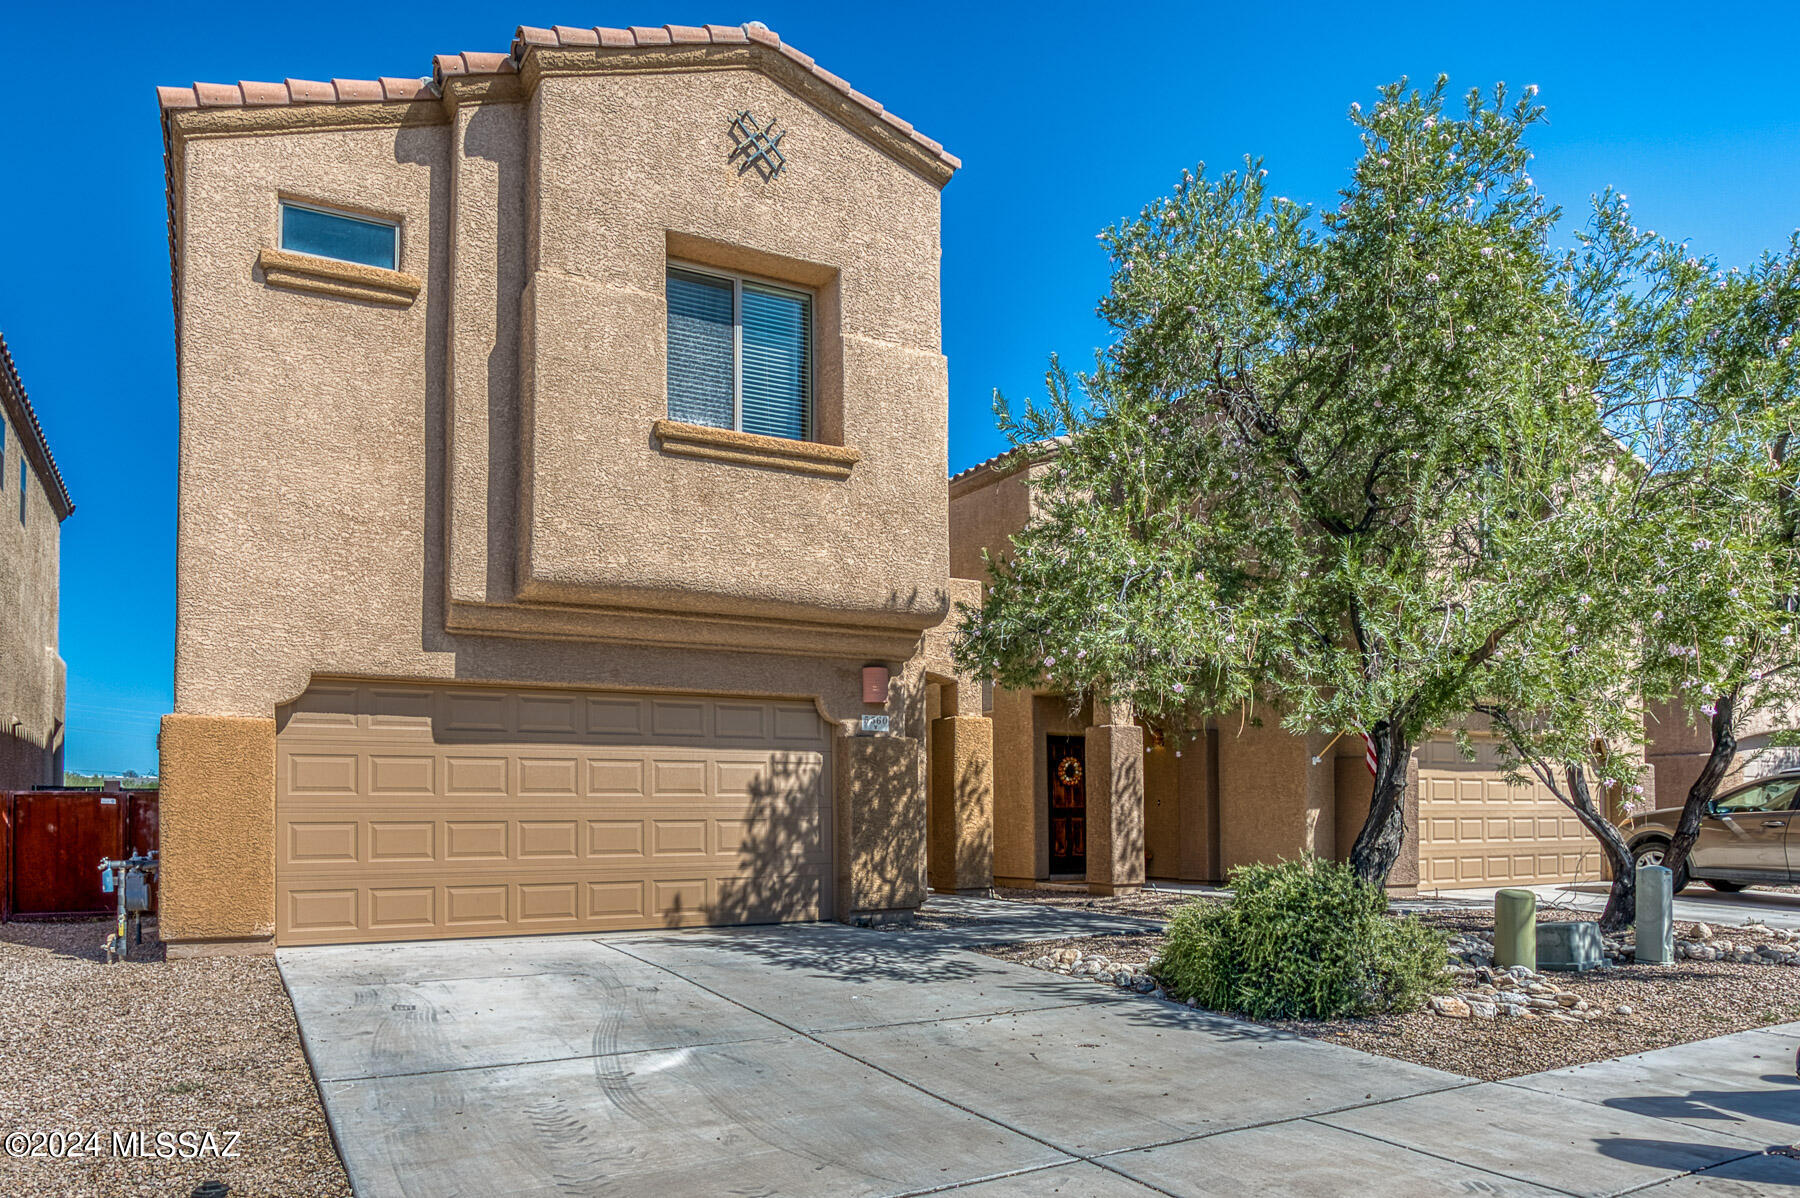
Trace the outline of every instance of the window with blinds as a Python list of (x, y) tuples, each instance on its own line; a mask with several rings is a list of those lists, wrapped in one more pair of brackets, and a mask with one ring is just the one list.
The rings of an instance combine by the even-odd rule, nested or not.
[(812, 432), (811, 362), (812, 300), (809, 295), (733, 275), (671, 268), (667, 277), (668, 331), (668, 411), (673, 420), (790, 439), (807, 440)]

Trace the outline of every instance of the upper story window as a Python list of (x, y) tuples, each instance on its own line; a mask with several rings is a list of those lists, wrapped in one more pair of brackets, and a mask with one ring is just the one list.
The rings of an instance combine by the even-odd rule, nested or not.
[(280, 249), (387, 269), (398, 269), (399, 227), (396, 223), (338, 212), (283, 200), (280, 215)]
[(668, 332), (668, 415), (673, 420), (803, 441), (813, 436), (812, 387), (812, 295), (725, 273), (671, 267), (667, 276)]

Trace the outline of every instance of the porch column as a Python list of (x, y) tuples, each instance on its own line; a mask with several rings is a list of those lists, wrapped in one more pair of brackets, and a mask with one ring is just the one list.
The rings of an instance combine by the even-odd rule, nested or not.
[(949, 714), (931, 723), (930, 834), (931, 889), (938, 892), (986, 894), (993, 886), (994, 737), (992, 720), (979, 715)]
[(1143, 735), (1128, 704), (1094, 700), (1093, 722), (1085, 734), (1086, 876), (1089, 892), (1101, 896), (1142, 887), (1145, 875)]

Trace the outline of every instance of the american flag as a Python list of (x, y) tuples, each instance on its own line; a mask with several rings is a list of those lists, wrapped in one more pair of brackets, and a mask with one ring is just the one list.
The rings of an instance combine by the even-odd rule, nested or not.
[(1378, 755), (1375, 744), (1371, 736), (1366, 731), (1359, 733), (1365, 746), (1365, 763), (1371, 775), (1375, 776), (1377, 772)]

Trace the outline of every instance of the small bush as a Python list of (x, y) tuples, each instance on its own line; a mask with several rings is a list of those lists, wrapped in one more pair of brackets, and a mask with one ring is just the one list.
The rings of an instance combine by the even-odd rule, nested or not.
[(1415, 1009), (1430, 994), (1444, 989), (1448, 938), (1410, 918), (1389, 918), (1384, 891), (1361, 880), (1347, 864), (1310, 857), (1271, 865), (1250, 865), (1233, 870), (1229, 878), (1235, 897), (1227, 903), (1193, 903), (1176, 912), (1169, 925), (1165, 946), (1151, 971), (1171, 995), (1210, 1009), (1260, 1018), (1321, 1018)]

